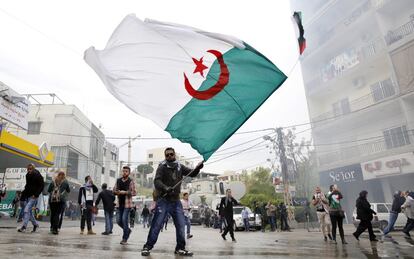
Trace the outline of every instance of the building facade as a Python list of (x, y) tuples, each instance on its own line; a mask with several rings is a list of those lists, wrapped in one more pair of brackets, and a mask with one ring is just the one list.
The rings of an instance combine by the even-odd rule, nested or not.
[[(118, 150), (105, 141), (105, 136), (76, 106), (59, 103), (45, 104), (30, 100), (33, 101), (29, 108), (28, 123), (28, 130), (17, 130), (16, 134), (39, 145), (45, 142), (49, 145), (49, 149), (55, 153), (54, 166), (66, 172), (68, 179), (79, 184), (84, 184), (84, 178), (89, 174), (93, 179), (95, 184), (99, 186), (104, 179), (110, 187), (111, 170), (116, 172), (116, 165), (118, 162)], [(116, 155), (109, 160), (106, 158), (113, 153)], [(106, 151), (107, 155), (103, 156)]]
[(326, 188), (329, 184), (338, 184), (345, 195), (344, 203), (348, 216), (352, 211), (359, 191), (366, 189), (372, 202), (391, 202), (393, 192), (397, 190), (413, 189), (414, 183), (414, 2), (409, 0), (349, 0), (345, 1), (329, 0), (315, 0), (309, 1), (291, 0), (292, 10), (302, 10), (307, 48), (300, 60), (312, 129), (312, 135), (317, 156), (321, 184)]

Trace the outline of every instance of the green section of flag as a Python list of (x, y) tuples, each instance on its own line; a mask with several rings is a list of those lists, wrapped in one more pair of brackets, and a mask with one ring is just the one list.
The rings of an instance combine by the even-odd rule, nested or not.
[[(203, 156), (205, 161), (236, 131), (240, 128), (243, 124), (287, 78), (279, 69), (264, 56), (249, 46), (245, 49), (240, 49), (234, 48), (223, 54), (224, 61), (227, 65), (230, 73), (229, 83), (222, 91), (212, 98), (208, 100), (199, 100), (194, 98), (188, 103), (177, 113), (173, 117), (170, 121), (166, 129), (170, 133), (172, 137), (176, 138), (183, 142), (188, 143)], [(207, 90), (216, 83), (220, 73), (220, 66), (216, 60), (198, 91)]]

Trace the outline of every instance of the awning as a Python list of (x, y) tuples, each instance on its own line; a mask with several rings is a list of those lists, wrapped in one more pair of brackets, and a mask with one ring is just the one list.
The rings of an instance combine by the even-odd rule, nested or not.
[(34, 166), (45, 167), (49, 167), (53, 166), (54, 156), (53, 152), (48, 150), (45, 145), (39, 146), (3, 130), (4, 131), (0, 131), (0, 172), (6, 168), (20, 168), (25, 167), (30, 163), (36, 164)]

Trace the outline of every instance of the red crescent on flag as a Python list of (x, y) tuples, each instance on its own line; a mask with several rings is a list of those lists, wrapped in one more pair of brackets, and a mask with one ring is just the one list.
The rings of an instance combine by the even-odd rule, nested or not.
[(225, 65), (223, 57), (222, 55), (219, 51), (215, 50), (209, 50), (206, 52), (208, 52), (216, 56), (218, 62), (220, 66), (220, 75), (218, 80), (217, 81), (213, 86), (206, 90), (202, 91), (195, 90), (189, 81), (185, 73), (184, 74), (184, 78), (185, 88), (190, 95), (195, 98), (201, 100), (206, 100), (210, 99), (223, 90), (226, 85), (228, 84), (229, 80), (229, 71), (226, 64)]

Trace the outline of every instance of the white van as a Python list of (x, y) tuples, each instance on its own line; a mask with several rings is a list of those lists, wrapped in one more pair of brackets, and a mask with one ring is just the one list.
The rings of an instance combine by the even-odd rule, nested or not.
[[(389, 216), (389, 212), (391, 209), (392, 204), (390, 203), (371, 203), (371, 209), (372, 209), (377, 212), (372, 221), (372, 224), (373, 228), (378, 228), (382, 230), (388, 225)], [(400, 229), (404, 228), (405, 225), (407, 220), (406, 216), (402, 213), (399, 213), (397, 220), (394, 226), (394, 229)], [(356, 211), (356, 207), (353, 212), (353, 216), (352, 218), (354, 226), (357, 227), (359, 224), (360, 220), (356, 219), (357, 215)]]

